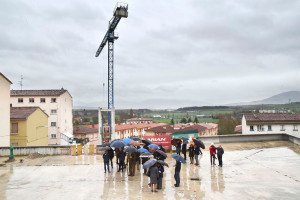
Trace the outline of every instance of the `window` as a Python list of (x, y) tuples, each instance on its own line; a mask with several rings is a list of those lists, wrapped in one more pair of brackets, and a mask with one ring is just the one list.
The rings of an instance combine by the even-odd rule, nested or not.
[(52, 109), (51, 112), (51, 114), (57, 114), (57, 110), (56, 109)]
[(262, 125), (257, 125), (257, 130), (261, 132), (262, 131), (264, 131), (264, 126)]
[(51, 126), (54, 127), (56, 126), (56, 122), (51, 122)]
[(293, 125), (293, 131), (298, 131), (298, 129), (297, 125)]
[(45, 98), (40, 98), (40, 103), (45, 103), (46, 102)]
[(272, 131), (272, 126), (270, 125), (268, 125), (268, 131)]
[(56, 139), (56, 134), (51, 134), (51, 138), (54, 139)]
[(32, 103), (34, 103), (34, 98), (29, 98), (29, 102)]
[(18, 123), (12, 123), (11, 126), (11, 134), (18, 134)]
[(250, 126), (250, 131), (254, 131), (254, 127), (252, 126)]
[(56, 98), (51, 98), (51, 103), (56, 103)]
[(18, 103), (23, 103), (23, 98), (18, 98)]
[(284, 125), (281, 125), (281, 127), (280, 131), (285, 131), (285, 129)]

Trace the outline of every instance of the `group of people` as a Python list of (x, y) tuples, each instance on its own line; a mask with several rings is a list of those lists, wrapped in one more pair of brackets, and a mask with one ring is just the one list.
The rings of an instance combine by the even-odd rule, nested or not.
[[(111, 148), (109, 148), (109, 149), (105, 151), (103, 155), (104, 167), (104, 172), (106, 173), (107, 171), (110, 172), (110, 166), (109, 168), (110, 164), (112, 169), (113, 167), (113, 159), (116, 154), (116, 164), (118, 167), (118, 172), (122, 171), (123, 172), (126, 167), (127, 166), (128, 166), (129, 172), (128, 176), (134, 176), (136, 167), (136, 165), (138, 170), (139, 170), (140, 160), (139, 155), (140, 157), (140, 153), (138, 152), (133, 152), (128, 154), (128, 156), (126, 153), (123, 148), (118, 149), (120, 148), (115, 149), (115, 151)], [(126, 160), (126, 155), (127, 155), (127, 159)]]
[[(128, 176), (135, 176), (135, 171), (140, 169), (140, 164), (143, 164), (151, 158), (147, 156), (139, 156), (141, 155), (138, 151), (129, 153), (128, 154), (124, 151), (124, 148), (116, 148), (114, 151), (112, 148), (108, 148), (103, 155), (104, 165), (104, 169), (105, 173), (110, 171), (110, 164), (113, 169), (113, 159), (116, 155), (116, 163), (118, 167), (118, 172), (122, 171), (122, 173), (127, 166), (128, 168)], [(148, 184), (152, 192), (156, 192), (162, 188), (162, 184), (164, 175), (164, 164), (165, 157), (155, 151), (152, 153), (152, 157), (163, 162), (157, 162), (148, 169), (144, 169), (144, 174), (150, 176), (150, 183)], [(187, 144), (176, 143), (176, 152), (178, 155), (183, 154), (183, 159), (185, 160), (187, 159), (186, 154), (188, 149), (189, 160), (190, 158), (190, 164), (195, 164), (197, 167), (199, 164), (199, 156), (203, 154), (199, 146), (191, 142), (187, 150)], [(218, 159), (219, 165), (221, 168), (223, 165), (222, 157), (224, 153), (224, 150), (220, 144), (217, 148), (212, 142), (209, 148), (211, 166), (215, 165), (215, 160)], [(174, 177), (175, 181), (174, 187), (180, 187), (180, 181), (181, 161), (176, 160)], [(165, 150), (161, 145), (160, 148), (161, 151), (165, 152)], [(128, 156), (126, 160), (126, 155)]]
[[(215, 160), (218, 159), (219, 165), (217, 165), (221, 167), (223, 166), (222, 157), (224, 153), (224, 150), (220, 144), (218, 147), (213, 146), (215, 145), (212, 142), (209, 148), (210, 155), (210, 159), (211, 165), (215, 165)], [(193, 143), (192, 142), (189, 146), (188, 151), (190, 160), (190, 164), (195, 164), (197, 167), (199, 164), (199, 156), (203, 154), (200, 147)], [(177, 142), (176, 147), (176, 152), (179, 156), (182, 153), (185, 160), (186, 160), (187, 146), (187, 144), (181, 144), (181, 142)]]
[(217, 155), (218, 162), (219, 164), (218, 166), (222, 167), (223, 165), (222, 157), (224, 153), (224, 150), (220, 144), (217, 148), (216, 146), (215, 148), (214, 143), (211, 143), (211, 146), (209, 147), (210, 157), (210, 161), (211, 165), (217, 165), (215, 164), (216, 156)]

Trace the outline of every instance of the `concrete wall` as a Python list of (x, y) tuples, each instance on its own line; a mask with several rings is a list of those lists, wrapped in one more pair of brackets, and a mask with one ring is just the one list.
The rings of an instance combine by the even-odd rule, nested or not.
[[(18, 156), (27, 155), (35, 153), (37, 153), (45, 155), (70, 155), (71, 153), (71, 146), (38, 146), (34, 147), (15, 147), (14, 150), (14, 155)], [(10, 147), (0, 147), (0, 156), (9, 156), (10, 153), (9, 148)]]
[(6, 80), (1, 74), (0, 76), (0, 146), (7, 147), (10, 145), (10, 85), (11, 83)]
[(288, 140), (287, 136), (286, 134), (282, 134), (278, 133), (280, 134), (246, 134), (228, 135), (208, 136), (201, 136), (200, 138), (204, 143), (209, 144), (213, 142), (216, 143), (229, 143), (248, 142), (256, 142), (269, 141), (273, 141)]

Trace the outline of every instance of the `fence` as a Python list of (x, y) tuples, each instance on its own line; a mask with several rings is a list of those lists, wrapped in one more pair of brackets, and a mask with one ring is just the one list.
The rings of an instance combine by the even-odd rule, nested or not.
[[(237, 135), (229, 135), (207, 136), (202, 136), (201, 139), (204, 143), (212, 143), (210, 142), (219, 143), (229, 143), (248, 142), (252, 142), (275, 141), (289, 141), (295, 144), (300, 145), (300, 138), (292, 135), (284, 134), (239, 134)], [(20, 147), (14, 147), (14, 155), (18, 156), (27, 155), (35, 153), (46, 155), (71, 155), (72, 151), (74, 156), (74, 149), (70, 144), (65, 146), (42, 146)], [(83, 148), (84, 154), (99, 154), (103, 153), (104, 148), (99, 145), (96, 146), (92, 145), (90, 146), (86, 146)], [(10, 152), (9, 147), (0, 147), (0, 156), (9, 156)], [(81, 146), (75, 150), (80, 152)], [(82, 155), (78, 153), (75, 154), (76, 155)], [(71, 147), (73, 150), (71, 151)]]

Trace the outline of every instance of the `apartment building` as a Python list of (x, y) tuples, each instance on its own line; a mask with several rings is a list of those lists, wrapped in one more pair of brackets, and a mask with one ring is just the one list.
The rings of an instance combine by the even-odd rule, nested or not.
[(10, 145), (10, 86), (12, 83), (11, 81), (0, 72), (0, 147), (6, 147)]
[(300, 132), (300, 113), (296, 114), (288, 113), (250, 113), (248, 114), (244, 114), (242, 118), (242, 134), (246, 134), (267, 133), (285, 133), (294, 135), (295, 134), (299, 134)]
[(69, 138), (73, 138), (73, 129), (72, 116), (73, 102), (72, 97), (68, 91), (63, 88), (59, 89), (45, 90), (11, 90), (11, 105), (14, 107), (39, 107), (49, 116), (48, 121), (48, 145), (65, 145), (69, 144)]

